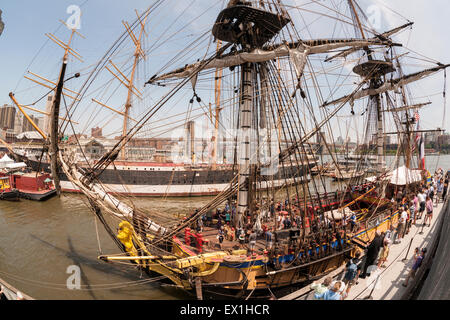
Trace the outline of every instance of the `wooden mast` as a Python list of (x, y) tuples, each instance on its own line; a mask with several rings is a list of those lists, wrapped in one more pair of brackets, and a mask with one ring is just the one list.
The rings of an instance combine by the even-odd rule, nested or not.
[(67, 68), (68, 58), (70, 47), (74, 35), (76, 31), (73, 28), (67, 45), (65, 49), (63, 60), (63, 64), (61, 69), (59, 78), (55, 93), (55, 96), (51, 110), (51, 118), (49, 139), (50, 141), (49, 153), (51, 162), (51, 172), (55, 187), (58, 196), (60, 196), (61, 192), (60, 182), (58, 172), (58, 159), (57, 152), (58, 154), (59, 126), (59, 119), (61, 98), (63, 90), (65, 73)]
[[(148, 16), (148, 14), (142, 22), (138, 14), (138, 18), (140, 22), (141, 27), (139, 37), (136, 39), (131, 29), (126, 27), (129, 34), (136, 46), (134, 57), (134, 61), (131, 74), (129, 81), (127, 99), (125, 105), (124, 117), (122, 137), (126, 137), (128, 130), (128, 126), (130, 109), (132, 106), (132, 98), (134, 93), (133, 91), (137, 65), (141, 56), (145, 57), (141, 48), (141, 43), (142, 37), (145, 32), (145, 27)], [(124, 160), (126, 159), (126, 155), (125, 144), (123, 144), (121, 151), (121, 159)]]
[[(222, 81), (223, 69), (216, 69), (215, 76), (215, 102), (216, 106), (215, 111), (215, 116), (213, 144), (212, 157), (212, 169), (215, 170), (217, 166), (217, 155), (218, 139), (219, 123), (220, 117), (220, 113), (222, 109), (220, 106), (221, 102), (221, 87)], [(219, 39), (217, 42), (217, 52), (219, 52), (222, 43)]]
[(9, 93), (9, 95), (11, 99), (16, 106), (25, 117), (35, 129), (43, 138), (45, 141), (47, 138), (47, 136), (36, 124), (28, 115), (23, 109), (16, 99), (13, 93)]
[[(406, 131), (405, 138), (405, 147), (406, 149), (405, 154), (406, 152), (405, 159), (405, 165), (408, 170), (409, 168), (410, 170), (412, 153), (411, 148), (411, 123), (408, 112), (408, 108), (405, 111), (405, 127)], [(402, 98), (405, 108), (408, 104), (405, 91), (405, 89), (402, 85), (401, 90)], [(402, 72), (399, 58), (398, 60), (398, 56), (396, 60), (397, 62), (398, 67)]]
[[(384, 164), (384, 149), (383, 120), (380, 93), (374, 96), (370, 96), (369, 100), (375, 100), (376, 107), (377, 111), (377, 130), (376, 134), (377, 148), (377, 161), (378, 169), (381, 171)], [(356, 9), (354, 5), (353, 0), (347, 0), (353, 13), (360, 32), (363, 39), (366, 39), (363, 28)], [(370, 78), (370, 88), (375, 89), (379, 87), (382, 80), (378, 74)], [(366, 46), (364, 49), (367, 55), (368, 61), (373, 61), (372, 51)]]
[[(64, 82), (68, 61), (69, 54), (81, 61), (81, 56), (70, 47), (75, 34), (77, 34), (84, 38), (81, 34), (77, 32), (75, 28), (70, 28), (65, 22), (61, 21), (63, 24), (71, 30), (70, 38), (67, 44), (58, 39), (54, 36), (50, 34), (46, 34), (51, 40), (64, 49), (63, 61), (59, 77), (58, 82), (56, 83), (32, 73), (30, 73), (52, 84), (56, 85), (55, 91), (55, 95), (49, 116), (51, 117), (50, 126), (50, 131), (47, 136), (34, 122), (26, 113), (22, 108), (28, 108), (36, 112), (41, 112), (29, 107), (21, 106), (15, 98), (13, 93), (9, 94), (10, 98), (25, 117), (42, 137), (49, 142), (49, 148), (48, 152), (50, 157), (51, 172), (55, 187), (58, 196), (60, 196), (61, 192), (60, 182), (58, 172), (58, 159), (59, 125), (59, 120), (61, 97), (63, 94), (64, 86)], [(27, 78), (45, 87), (50, 87), (33, 79)], [(73, 77), (79, 77), (78, 73)], [(70, 97), (77, 100), (77, 98)]]

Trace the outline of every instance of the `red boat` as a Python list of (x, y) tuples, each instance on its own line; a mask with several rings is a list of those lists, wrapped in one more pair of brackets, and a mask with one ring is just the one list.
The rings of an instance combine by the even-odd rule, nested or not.
[(35, 172), (25, 173), (19, 172), (10, 175), (11, 184), (19, 193), (19, 197), (25, 199), (39, 201), (43, 201), (48, 199), (56, 194), (56, 190), (51, 179), (49, 174), (43, 174)]

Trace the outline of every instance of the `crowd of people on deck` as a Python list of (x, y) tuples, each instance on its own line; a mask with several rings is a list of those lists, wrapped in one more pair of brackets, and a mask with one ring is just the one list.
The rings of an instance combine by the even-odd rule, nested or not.
[[(253, 254), (256, 247), (256, 239), (265, 239), (265, 249), (269, 251), (272, 249), (274, 240), (274, 232), (294, 228), (302, 228), (306, 234), (315, 233), (321, 229), (332, 228), (332, 222), (328, 217), (317, 214), (318, 210), (313, 209), (311, 203), (308, 203), (307, 214), (304, 214), (304, 206), (296, 197), (282, 201), (276, 201), (264, 199), (259, 203), (255, 202), (253, 206), (252, 215), (247, 211), (243, 216), (245, 223), (240, 227), (236, 227), (237, 211), (237, 206), (235, 201), (226, 202), (224, 209), (209, 210), (198, 219), (195, 229), (199, 233), (203, 232), (204, 227), (217, 228), (217, 239), (221, 248), (225, 240), (230, 241), (238, 241), (241, 247), (249, 249), (248, 253)], [(338, 199), (338, 194), (333, 193), (330, 197)], [(303, 224), (302, 215), (306, 218)], [(350, 218), (350, 224), (353, 222)], [(198, 211), (193, 214), (197, 215)]]
[[(404, 194), (400, 197), (393, 196), (392, 202), (400, 210), (399, 221), (396, 228), (393, 226), (385, 232), (381, 232), (377, 231), (375, 237), (366, 249), (365, 262), (360, 257), (361, 253), (357, 252), (353, 258), (348, 261), (341, 281), (332, 281), (332, 277), (328, 277), (321, 283), (313, 283), (310, 287), (314, 292), (314, 298), (320, 300), (343, 300), (348, 297), (352, 287), (357, 284), (359, 279), (370, 276), (369, 270), (385, 268), (388, 261), (390, 245), (400, 243), (404, 236), (409, 233), (412, 226), (423, 227), (430, 226), (433, 216), (433, 210), (439, 203), (445, 201), (448, 191), (448, 186), (450, 175), (450, 171), (444, 174), (443, 170), (439, 168), (431, 179), (428, 184), (423, 184), (416, 193)], [(402, 285), (407, 288), (410, 280), (414, 278), (421, 265), (426, 256), (427, 248), (415, 248), (408, 275)], [(423, 219), (423, 224), (417, 223)]]
[[(305, 234), (314, 233), (321, 229), (332, 228), (332, 222), (327, 215), (319, 215), (320, 211), (309, 206), (305, 214), (305, 207), (297, 197), (281, 201), (263, 199), (260, 203), (254, 203), (251, 216), (248, 209), (244, 215), (245, 224), (240, 227), (236, 227), (237, 211), (236, 201), (230, 201), (226, 203), (224, 208), (208, 211), (198, 219), (195, 229), (197, 233), (201, 233), (205, 226), (217, 228), (217, 238), (220, 248), (225, 241), (238, 241), (242, 248), (249, 248), (249, 254), (253, 253), (257, 239), (265, 238), (266, 250), (270, 250), (273, 246), (274, 231), (299, 227), (303, 229)], [(424, 217), (424, 223), (430, 226), (433, 216), (433, 209), (439, 202), (443, 200), (448, 190), (448, 175), (439, 169), (428, 185), (423, 185), (416, 193), (411, 190), (401, 189), (397, 190), (391, 200), (395, 208), (400, 209), (400, 218), (396, 230), (390, 230), (394, 236), (391, 242), (399, 243), (409, 231), (411, 227)], [(339, 222), (348, 226), (350, 232), (354, 230), (357, 225), (356, 215), (347, 216)], [(360, 192), (371, 190), (369, 186)], [(385, 256), (389, 249), (382, 251)], [(338, 193), (333, 195), (338, 199)]]
[[(332, 300), (343, 300), (348, 296), (352, 287), (358, 283), (359, 278), (365, 278), (370, 275), (370, 270), (385, 268), (389, 260), (389, 253), (391, 245), (401, 243), (402, 239), (408, 234), (413, 226), (425, 228), (431, 226), (434, 208), (442, 201), (443, 203), (448, 192), (449, 172), (445, 173), (440, 168), (431, 179), (414, 190), (397, 189), (391, 200), (394, 210), (400, 212), (397, 226), (391, 225), (389, 230), (382, 232), (377, 231), (375, 237), (366, 248), (365, 260), (360, 258), (360, 252), (348, 261), (343, 278), (339, 281), (333, 281), (328, 276), (322, 284), (313, 283), (310, 288), (315, 291), (315, 299)], [(312, 210), (312, 208), (304, 214), (304, 205), (296, 197), (277, 202), (263, 199), (262, 203), (254, 203), (253, 208), (254, 215), (250, 215), (248, 209), (244, 215), (246, 223), (241, 227), (235, 228), (237, 215), (237, 206), (235, 201), (228, 202), (223, 209), (207, 212), (199, 218), (197, 222), (196, 231), (201, 233), (205, 226), (218, 229), (217, 238), (221, 249), (224, 241), (238, 241), (241, 247), (251, 255), (255, 253), (257, 239), (263, 237), (266, 245), (265, 250), (270, 251), (275, 243), (274, 235), (275, 231), (297, 227), (302, 228), (306, 234), (318, 232), (319, 228), (332, 228), (332, 222), (324, 215), (317, 215), (318, 209)], [(414, 277), (425, 256), (426, 248), (421, 249), (416, 248), (411, 269), (403, 285), (407, 286), (410, 279)], [(347, 217), (344, 213), (345, 218), (340, 222), (347, 224), (351, 232), (356, 224), (356, 216)], [(370, 185), (361, 191), (370, 192)], [(304, 224), (301, 216), (305, 217)], [(337, 192), (334, 197), (338, 199)]]

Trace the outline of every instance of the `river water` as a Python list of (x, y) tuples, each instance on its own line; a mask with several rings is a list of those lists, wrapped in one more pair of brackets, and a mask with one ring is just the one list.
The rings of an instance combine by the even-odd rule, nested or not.
[[(108, 264), (97, 259), (99, 254), (112, 254), (120, 252), (100, 225), (96, 228), (94, 216), (87, 206), (85, 198), (80, 195), (65, 194), (59, 198), (56, 197), (45, 202), (32, 202), (23, 200), (17, 203), (7, 202), (0, 202), (0, 277), (23, 292), (37, 299), (78, 300), (90, 300), (95, 299), (104, 300), (115, 299), (119, 300), (160, 299), (185, 299), (190, 297), (182, 292), (171, 288), (163, 287), (156, 283), (152, 283), (137, 270), (124, 265)], [(207, 203), (211, 198), (205, 197), (197, 198), (138, 199), (136, 205), (171, 214), (186, 213)], [(429, 156), (427, 160), (427, 166), (432, 173), (438, 167), (450, 170), (450, 156)], [(68, 273), (75, 266), (79, 267), (81, 278), (81, 290), (69, 290), (66, 284), (73, 271)], [(97, 241), (97, 231), (98, 230), (99, 241)]]

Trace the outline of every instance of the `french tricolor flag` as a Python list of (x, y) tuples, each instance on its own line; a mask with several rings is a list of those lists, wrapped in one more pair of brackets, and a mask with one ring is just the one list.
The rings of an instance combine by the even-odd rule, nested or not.
[[(420, 169), (425, 170), (425, 143), (423, 133), (419, 133), (417, 132), (415, 139), (415, 143), (412, 150), (413, 151), (415, 150), (416, 144), (418, 147), (420, 163)], [(415, 131), (419, 131), (420, 127), (420, 122), (419, 124), (420, 117), (419, 113), (417, 111), (413, 114), (417, 124), (416, 129), (417, 130)]]
[(422, 133), (420, 134), (419, 149), (419, 157), (421, 166), (420, 169), (425, 170), (425, 143), (424, 138)]

